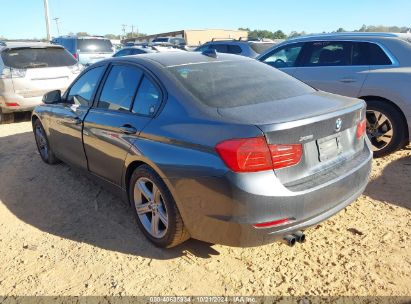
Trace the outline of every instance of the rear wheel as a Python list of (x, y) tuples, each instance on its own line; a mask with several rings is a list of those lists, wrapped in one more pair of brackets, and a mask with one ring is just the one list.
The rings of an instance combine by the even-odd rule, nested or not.
[(185, 227), (182, 219), (172, 195), (163, 181), (149, 166), (144, 165), (137, 168), (134, 172), (130, 180), (129, 195), (131, 203), (135, 211), (138, 225), (146, 237), (157, 246), (169, 248), (177, 245), (189, 239), (189, 235)]
[(405, 126), (403, 117), (397, 108), (385, 101), (379, 100), (367, 101), (367, 111), (366, 115), (367, 121), (367, 134), (372, 144), (374, 155), (374, 157), (382, 157), (398, 150), (402, 147), (404, 141), (405, 131)]
[(34, 122), (33, 126), (36, 143), (38, 150), (43, 161), (48, 164), (55, 164), (59, 162), (59, 161), (55, 155), (49, 144), (49, 142), (45, 131), (40, 121), (38, 119)]

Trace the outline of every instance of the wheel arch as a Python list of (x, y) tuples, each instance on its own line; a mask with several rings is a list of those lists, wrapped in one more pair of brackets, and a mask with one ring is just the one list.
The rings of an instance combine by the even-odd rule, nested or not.
[(404, 124), (404, 129), (405, 127), (404, 133), (405, 131), (404, 146), (405, 146), (409, 143), (410, 139), (409, 128), (407, 120), (402, 110), (397, 104), (392, 101), (388, 99), (383, 97), (370, 95), (366, 95), (366, 96), (357, 97), (360, 99), (363, 99), (365, 102), (373, 100), (377, 100), (385, 102), (395, 108), (400, 114), (403, 120)]

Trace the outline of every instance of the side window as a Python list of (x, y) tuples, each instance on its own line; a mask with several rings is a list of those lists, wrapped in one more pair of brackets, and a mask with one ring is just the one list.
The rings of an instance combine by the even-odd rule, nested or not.
[(380, 46), (374, 43), (364, 42), (355, 42), (353, 48), (353, 52), (352, 65), (391, 65), (392, 63), (386, 53), (382, 50)]
[(227, 52), (231, 54), (238, 54), (242, 53), (242, 50), (240, 46), (236, 45), (228, 45), (228, 48)]
[(277, 68), (292, 67), (296, 66), (297, 60), (301, 52), (304, 43), (296, 43), (298, 44), (293, 44), (285, 46), (275, 50), (269, 54), (264, 57), (262, 61), (272, 66)]
[(138, 90), (138, 92), (135, 98), (132, 111), (135, 113), (150, 116), (154, 114), (158, 108), (161, 102), (161, 94), (157, 87), (149, 79), (145, 75)]
[(67, 95), (66, 99), (68, 103), (85, 106), (91, 106), (92, 102), (91, 99), (95, 90), (99, 80), (103, 72), (104, 72), (105, 66), (99, 66), (88, 71), (79, 78), (70, 89)]
[(142, 50), (136, 49), (131, 49), (130, 52), (129, 56), (130, 55), (142, 54), (147, 53)]
[(307, 53), (304, 55), (305, 59), (302, 66), (342, 66), (351, 65), (351, 55), (352, 43), (348, 42), (330, 41), (315, 41), (317, 42), (312, 42), (307, 45)]
[(125, 56), (130, 54), (130, 50), (128, 49), (123, 49), (116, 53), (114, 57), (120, 57)]
[(225, 44), (210, 44), (209, 47), (210, 49), (214, 49), (218, 52), (222, 53), (226, 53), (228, 52), (227, 45)]
[(120, 65), (114, 65), (112, 68), (104, 84), (98, 103), (97, 107), (105, 109), (125, 111), (129, 111), (138, 85), (142, 76), (142, 71), (135, 67)]

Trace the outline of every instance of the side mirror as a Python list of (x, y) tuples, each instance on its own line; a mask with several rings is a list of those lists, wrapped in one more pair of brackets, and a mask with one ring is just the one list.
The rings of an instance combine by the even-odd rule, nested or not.
[(44, 95), (42, 101), (46, 104), (55, 104), (62, 103), (61, 92), (60, 90), (56, 90), (48, 92)]

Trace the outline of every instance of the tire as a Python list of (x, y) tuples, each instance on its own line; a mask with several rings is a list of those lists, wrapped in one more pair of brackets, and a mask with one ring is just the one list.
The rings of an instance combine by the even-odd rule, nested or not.
[(402, 148), (403, 146), (405, 135), (405, 122), (402, 113), (397, 108), (386, 101), (380, 100), (371, 100), (367, 101), (367, 134), (373, 146), (374, 157), (377, 158), (390, 154)]
[(169, 190), (164, 182), (156, 172), (147, 165), (143, 165), (135, 169), (131, 177), (129, 187), (129, 192), (130, 202), (135, 214), (138, 226), (143, 233), (154, 245), (164, 248), (169, 248), (177, 246), (190, 238), (189, 234), (185, 227), (181, 216), (174, 200)]
[(60, 162), (56, 156), (55, 155), (49, 144), (49, 142), (45, 131), (40, 121), (40, 120), (37, 119), (33, 124), (33, 128), (36, 144), (42, 160), (46, 163), (52, 165), (56, 164)]

